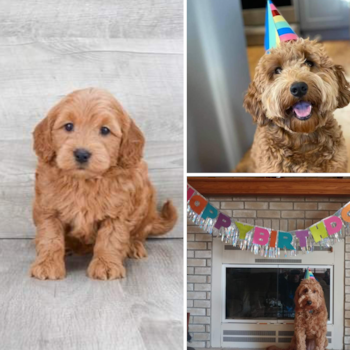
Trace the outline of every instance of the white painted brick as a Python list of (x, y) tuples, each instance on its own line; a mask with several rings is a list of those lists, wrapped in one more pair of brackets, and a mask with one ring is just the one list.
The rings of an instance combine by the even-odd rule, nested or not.
[(205, 316), (206, 314), (206, 309), (204, 308), (188, 308), (187, 311), (188, 312), (192, 315), (195, 316)]
[(198, 307), (209, 308), (211, 306), (210, 301), (211, 300), (194, 300), (194, 307)]
[(212, 241), (212, 235), (211, 235), (207, 233), (204, 233), (200, 234), (196, 234), (195, 237), (195, 241)]
[(191, 341), (191, 343), (189, 343), (191, 347), (196, 348), (205, 348), (206, 346), (206, 342), (195, 341)]
[(194, 290), (197, 291), (211, 291), (211, 284), (195, 284), (194, 286)]
[(204, 333), (194, 333), (193, 336), (193, 340), (209, 340), (210, 338), (210, 334)]
[(194, 316), (193, 321), (193, 323), (200, 324), (210, 324), (210, 317), (204, 316)]
[(195, 274), (200, 275), (210, 275), (211, 273), (211, 267), (195, 267)]
[(207, 299), (207, 296), (205, 292), (188, 292), (187, 294), (187, 298), (190, 299)]
[(207, 243), (205, 242), (188, 242), (187, 245), (187, 249), (192, 250), (203, 250), (207, 249)]
[(205, 332), (205, 325), (197, 325), (189, 324), (189, 332)]
[(187, 259), (187, 266), (206, 266), (206, 259)]
[(193, 233), (189, 233), (190, 231), (188, 228), (187, 233), (187, 241), (189, 242), (190, 241), (194, 241), (194, 234)]
[(192, 283), (206, 283), (207, 279), (207, 277), (205, 276), (198, 276), (194, 275), (191, 275), (187, 276), (187, 282)]
[(195, 252), (195, 257), (198, 258), (211, 258), (211, 251), (209, 250), (205, 250), (207, 251), (195, 251), (194, 254)]
[(187, 291), (193, 291), (194, 289), (194, 285), (192, 284), (187, 284)]

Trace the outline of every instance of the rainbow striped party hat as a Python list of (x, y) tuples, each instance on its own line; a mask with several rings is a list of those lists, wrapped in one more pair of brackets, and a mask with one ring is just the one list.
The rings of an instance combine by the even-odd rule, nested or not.
[(265, 25), (265, 40), (264, 44), (265, 46), (265, 50), (267, 51), (272, 48), (279, 47), (280, 41), (284, 41), (297, 40), (298, 37), (292, 29), (288, 23), (280, 13), (272, 2), (271, 0), (267, 0), (266, 14)]
[(307, 268), (305, 272), (304, 279), (315, 279), (314, 275), (313, 274), (309, 268)]

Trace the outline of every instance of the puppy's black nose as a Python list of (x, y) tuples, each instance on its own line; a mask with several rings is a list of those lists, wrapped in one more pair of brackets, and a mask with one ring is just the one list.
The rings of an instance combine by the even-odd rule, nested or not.
[(308, 300), (307, 303), (308, 305), (312, 305), (312, 301)]
[(91, 153), (85, 149), (76, 149), (74, 152), (74, 154), (76, 161), (80, 163), (84, 163), (88, 162), (89, 158), (91, 157)]
[(296, 97), (300, 97), (305, 96), (308, 90), (308, 86), (306, 83), (302, 82), (296, 82), (291, 85), (290, 90), (291, 94)]

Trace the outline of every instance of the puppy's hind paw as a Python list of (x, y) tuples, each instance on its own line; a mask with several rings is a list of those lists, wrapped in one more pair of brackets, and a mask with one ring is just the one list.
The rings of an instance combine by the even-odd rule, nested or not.
[(126, 277), (126, 271), (124, 267), (121, 262), (119, 263), (111, 262), (98, 258), (93, 258), (88, 268), (87, 272), (89, 277), (93, 279), (106, 280), (110, 280), (122, 278)]
[(128, 255), (129, 258), (140, 259), (147, 257), (147, 252), (143, 243), (139, 241), (133, 241), (131, 244), (130, 249)]
[(64, 261), (60, 262), (49, 259), (45, 260), (37, 261), (35, 261), (31, 267), (30, 272), (31, 277), (34, 277), (41, 280), (57, 280), (65, 278), (66, 274), (66, 271)]

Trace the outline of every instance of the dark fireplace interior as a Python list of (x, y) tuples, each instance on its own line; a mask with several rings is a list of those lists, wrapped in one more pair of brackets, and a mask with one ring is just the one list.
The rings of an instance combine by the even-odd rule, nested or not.
[[(298, 266), (290, 268), (273, 268), (259, 267), (253, 268), (249, 267), (226, 267), (226, 319), (239, 320), (283, 320), (294, 319), (295, 314), (294, 295), (296, 290), (304, 276), (306, 270)], [(316, 268), (311, 270), (318, 281), (322, 286), (326, 302), (328, 313), (330, 305), (331, 268)], [(330, 319), (330, 314), (327, 318)]]

